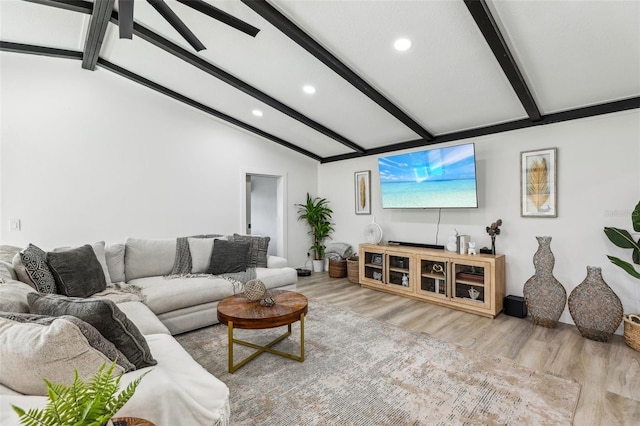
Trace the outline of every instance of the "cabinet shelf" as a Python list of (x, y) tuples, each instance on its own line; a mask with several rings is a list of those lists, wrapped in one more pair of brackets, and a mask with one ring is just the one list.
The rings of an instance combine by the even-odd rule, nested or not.
[(395, 272), (408, 274), (410, 273), (409, 269), (403, 268), (391, 267), (390, 266), (389, 271)]
[(367, 267), (379, 269), (382, 269), (382, 266), (377, 264), (367, 263), (364, 265)]
[(446, 276), (441, 274), (440, 275), (436, 274), (426, 273), (422, 273), (421, 275), (422, 277), (434, 279), (439, 280), (446, 280)]

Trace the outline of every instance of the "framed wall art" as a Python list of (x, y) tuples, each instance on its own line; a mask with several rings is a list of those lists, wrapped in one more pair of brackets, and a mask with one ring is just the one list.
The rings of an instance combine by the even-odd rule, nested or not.
[(370, 177), (371, 173), (368, 169), (367, 171), (361, 171), (355, 172), (355, 212), (357, 214), (366, 215), (371, 214), (371, 200)]
[(550, 148), (538, 150), (521, 152), (521, 216), (526, 217), (557, 217), (557, 165), (556, 160), (557, 148)]

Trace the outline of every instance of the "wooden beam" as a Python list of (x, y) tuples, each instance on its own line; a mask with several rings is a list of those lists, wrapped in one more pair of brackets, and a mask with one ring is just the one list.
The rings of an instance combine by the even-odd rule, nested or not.
[(85, 0), (22, 0), (29, 2), (58, 8), (71, 11), (88, 14), (91, 14), (93, 9), (93, 3)]
[(84, 47), (82, 64), (82, 68), (89, 70), (94, 70), (97, 62), (108, 24), (113, 10), (114, 0), (95, 0), (92, 15), (90, 20)]
[(146, 0), (172, 27), (197, 51), (205, 50), (206, 48), (187, 26), (163, 0)]
[(125, 69), (99, 57), (98, 65), (103, 68), (151, 89), (197, 109), (226, 122), (255, 134), (315, 160), (320, 161), (321, 157), (293, 144), (273, 135), (207, 106), (161, 85)]
[(485, 0), (464, 0), (464, 2), (502, 69), (516, 93), (530, 120), (536, 121), (541, 119), (541, 114), (522, 74), (501, 33), (486, 4)]
[(263, 0), (242, 0), (242, 2), (319, 60), (349, 83), (424, 139), (429, 140), (433, 138), (431, 134), (357, 74), (314, 39), (267, 2)]
[(509, 122), (441, 135), (437, 135), (435, 139), (431, 141), (420, 139), (385, 146), (368, 150), (363, 154), (352, 153), (323, 158), (321, 162), (326, 163), (374, 155), (378, 155), (390, 152), (455, 141), (526, 128), (568, 121), (624, 111), (634, 109), (640, 109), (640, 96), (631, 98), (568, 110), (543, 116), (540, 120), (534, 122), (528, 119), (517, 120)]
[(0, 41), (0, 50), (10, 52), (36, 55), (60, 58), (81, 60), (83, 56), (83, 52), (39, 46), (17, 43), (4, 41)]
[(246, 34), (255, 37), (260, 30), (257, 28), (217, 8), (202, 0), (176, 0), (180, 3), (209, 16)]

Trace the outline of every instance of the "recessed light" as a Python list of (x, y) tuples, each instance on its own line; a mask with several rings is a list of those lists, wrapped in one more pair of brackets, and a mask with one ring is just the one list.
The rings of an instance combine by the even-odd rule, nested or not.
[(316, 88), (313, 86), (309, 85), (305, 85), (304, 87), (303, 85), (303, 91), (308, 94), (315, 94), (316, 92)]
[(263, 116), (263, 112), (261, 110), (255, 109), (253, 111), (252, 109), (252, 114), (257, 117), (261, 117)]
[(399, 51), (405, 51), (409, 49), (412, 45), (412, 41), (406, 38), (399, 38), (401, 39), (397, 39), (394, 43), (394, 48)]

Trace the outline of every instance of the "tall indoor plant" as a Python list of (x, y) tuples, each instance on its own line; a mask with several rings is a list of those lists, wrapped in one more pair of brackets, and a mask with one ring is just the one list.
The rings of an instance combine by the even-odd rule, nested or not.
[(306, 221), (310, 228), (309, 234), (312, 236), (312, 244), (310, 249), (314, 251), (314, 271), (322, 271), (325, 251), (324, 239), (330, 238), (330, 234), (334, 231), (331, 220), (333, 211), (328, 206), (328, 201), (324, 198), (317, 197), (313, 198), (307, 193), (306, 204), (295, 204), (298, 208), (298, 220), (302, 220)]
[[(640, 265), (640, 239), (636, 242), (631, 234), (625, 230), (613, 227), (605, 227), (604, 232), (612, 243), (621, 248), (632, 249), (632, 260), (634, 264)], [(640, 314), (630, 314), (624, 316), (624, 332), (625, 342), (634, 349), (640, 351)], [(616, 257), (607, 255), (607, 257), (616, 265), (621, 268), (633, 277), (640, 280), (640, 273), (633, 264)], [(640, 203), (639, 201), (631, 215), (632, 224), (634, 232), (640, 232)]]

